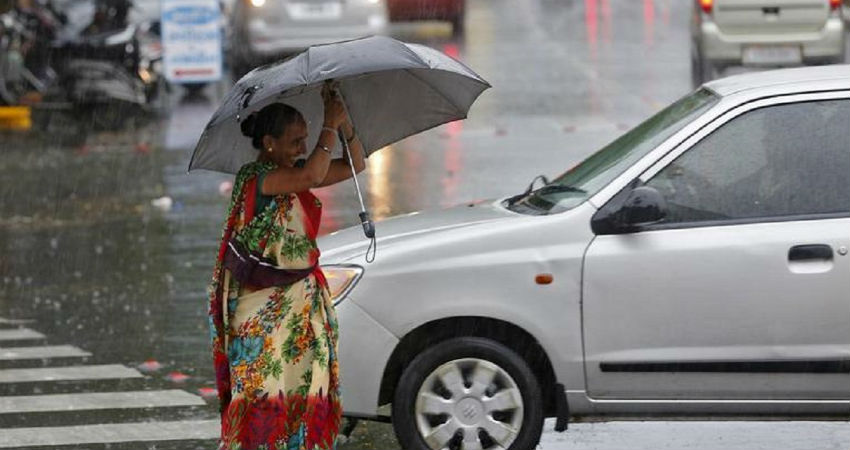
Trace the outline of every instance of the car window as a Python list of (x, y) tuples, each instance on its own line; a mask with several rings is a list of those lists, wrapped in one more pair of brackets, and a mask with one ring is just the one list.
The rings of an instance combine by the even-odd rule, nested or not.
[(721, 220), (759, 219), (818, 214), (850, 213), (850, 100), (830, 100), (772, 106), (745, 113), (719, 128), (682, 155), (651, 179), (648, 184), (661, 192), (668, 204), (667, 224)]

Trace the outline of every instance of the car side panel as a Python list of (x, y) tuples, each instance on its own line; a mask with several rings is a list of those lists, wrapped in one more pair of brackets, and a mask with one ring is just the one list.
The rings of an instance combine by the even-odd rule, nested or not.
[(823, 244), (835, 249), (850, 246), (850, 219), (828, 219), (653, 231), (631, 234), (598, 237), (588, 251), (585, 273), (585, 335), (589, 394), (595, 398), (650, 399), (702, 399), (845, 400), (850, 398), (850, 376), (843, 367), (850, 356), (850, 298), (847, 294), (850, 257), (837, 255), (830, 261), (789, 261), (789, 249), (802, 244)]

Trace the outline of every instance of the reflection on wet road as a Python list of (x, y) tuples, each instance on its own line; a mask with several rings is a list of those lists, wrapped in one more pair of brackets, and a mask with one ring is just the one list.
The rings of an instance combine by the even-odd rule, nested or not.
[[(186, 173), (189, 155), (199, 134), (228, 86), (211, 86), (199, 97), (182, 99), (179, 87), (173, 94), (173, 109), (168, 117), (134, 118), (126, 123), (99, 123), (119, 115), (105, 110), (86, 118), (53, 115), (40, 133), (3, 135), (0, 156), (0, 252), (0, 317), (33, 318), (32, 328), (46, 335), (46, 344), (72, 344), (91, 353), (86, 364), (116, 364), (131, 368), (158, 366), (143, 383), (145, 389), (178, 389), (194, 393), (212, 386), (213, 375), (208, 346), (206, 292), (227, 199), (230, 176), (212, 173)], [(371, 156), (361, 180), (372, 215), (378, 219), (418, 210), (437, 208), (472, 200), (505, 196), (521, 191), (535, 175), (556, 176), (598, 147), (689, 90), (688, 2), (665, 0), (619, 2), (612, 0), (469, 0), (466, 37), (452, 40), (449, 29), (441, 24), (403, 25), (394, 29), (399, 39), (423, 42), (461, 59), (494, 85), (474, 106), (467, 121), (449, 124), (400, 142)], [(357, 199), (351, 182), (317, 191), (325, 206), (322, 234), (357, 223)], [(345, 448), (384, 448), (395, 445), (388, 426), (361, 427)], [(33, 395), (32, 386), (2, 385), (2, 395)], [(212, 407), (195, 409), (182, 419), (205, 420), (216, 417)], [(34, 366), (56, 366), (53, 360), (35, 360)], [(95, 118), (102, 130), (91, 130)], [(543, 446), (556, 449), (554, 440)]]

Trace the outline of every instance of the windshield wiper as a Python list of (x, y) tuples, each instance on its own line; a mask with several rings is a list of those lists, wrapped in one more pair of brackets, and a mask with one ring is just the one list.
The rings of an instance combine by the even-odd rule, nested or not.
[(532, 192), (532, 193), (540, 195), (563, 192), (586, 193), (588, 192), (583, 189), (568, 185), (553, 184), (544, 186)]
[(506, 199), (507, 204), (509, 207), (521, 199), (529, 195), (533, 191), (533, 187), (535, 183), (539, 178), (544, 182), (544, 187), (549, 184), (549, 180), (543, 175), (537, 175), (532, 181), (524, 192), (513, 196)]

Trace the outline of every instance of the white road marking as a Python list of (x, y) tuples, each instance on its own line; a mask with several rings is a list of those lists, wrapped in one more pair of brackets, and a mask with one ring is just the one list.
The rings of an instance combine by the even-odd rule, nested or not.
[(850, 423), (843, 421), (824, 422), (800, 421), (670, 421), (645, 422), (629, 421), (594, 423), (571, 423), (566, 433), (553, 432), (554, 420), (550, 418), (546, 424), (539, 449), (544, 450), (644, 450), (671, 449), (710, 450), (722, 449), (727, 450), (850, 450)]
[(34, 330), (23, 328), (16, 329), (0, 330), (0, 341), (20, 340), (35, 339), (42, 339), (46, 336)]
[(75, 411), (112, 409), (148, 408), (188, 406), (202, 406), (207, 405), (201, 397), (182, 390), (158, 390), (156, 391), (138, 391), (95, 393), (84, 393), (24, 396), (0, 397), (0, 412), (5, 414), (16, 413)]
[(10, 369), (0, 370), (0, 383), (46, 382), (51, 381), (120, 379), (129, 378), (143, 378), (142, 374), (137, 370), (120, 365), (92, 365), (88, 366), (62, 367), (17, 369)]
[(34, 320), (30, 319), (9, 319), (0, 317), (0, 325), (17, 325), (28, 324), (34, 322)]
[(70, 345), (59, 345), (55, 346), (25, 347), (4, 348), (0, 349), (0, 360), (4, 361), (53, 358), (76, 357), (84, 357), (91, 356), (91, 353)]
[(125, 442), (137, 442), (214, 439), (220, 435), (220, 422), (216, 420), (202, 421), (157, 422), (137, 423), (107, 424), (60, 427), (44, 427), (4, 429), (0, 430), (0, 448), (23, 448), (37, 446), (49, 446), (116, 443)]

